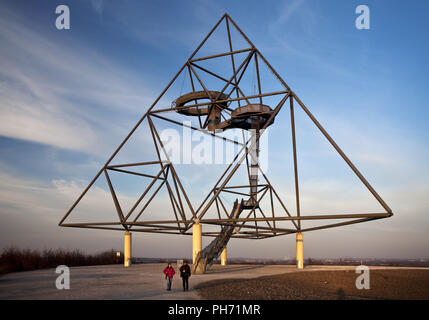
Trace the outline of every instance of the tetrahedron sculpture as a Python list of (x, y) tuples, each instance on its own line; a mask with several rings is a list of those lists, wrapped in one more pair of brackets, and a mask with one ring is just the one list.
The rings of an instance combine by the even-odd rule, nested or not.
[[(261, 239), (289, 234), (297, 234), (300, 241), (304, 232), (336, 227), (389, 217), (393, 212), (325, 130), (309, 110), (231, 18), (226, 13), (216, 24), (107, 161), (59, 223), (59, 226), (161, 233), (191, 235), (196, 232), (200, 235), (215, 237), (214, 241), (204, 250), (194, 248), (194, 269), (204, 272), (206, 265), (212, 263), (225, 247), (230, 238)], [(319, 215), (301, 215), (298, 174), (298, 160), (296, 146), (294, 112), (296, 105), (301, 108), (386, 212), (372, 213)], [(179, 126), (198, 131), (227, 143), (235, 144), (238, 148), (236, 155), (216, 181), (203, 201), (194, 207), (176, 169), (165, 148), (158, 129), (167, 126)], [(295, 213), (290, 212), (282, 196), (273, 186), (259, 164), (259, 141), (265, 130), (275, 124), (274, 120), (286, 104), (290, 114), (295, 195)], [(105, 188), (111, 197), (111, 205), (117, 213), (116, 221), (68, 222), (73, 211), (92, 188), (101, 180), (105, 182)], [(133, 162), (120, 162), (120, 154), (125, 145), (135, 136), (138, 130), (143, 130), (151, 139), (153, 154)], [(135, 187), (138, 193), (125, 210), (111, 178), (112, 174), (135, 177), (146, 181), (145, 188)], [(166, 214), (157, 220), (145, 214), (153, 199), (159, 197), (161, 190), (166, 192), (164, 205), (161, 210)], [(243, 138), (241, 142), (229, 139), (222, 134), (229, 130), (243, 130)], [(246, 168), (247, 179), (242, 185), (235, 185), (232, 179), (242, 167)], [(335, 223), (325, 223), (308, 228), (302, 226), (303, 221), (323, 221), (327, 220), (343, 220)], [(209, 43), (214, 33), (224, 33), (224, 43)], [(234, 204), (226, 203), (221, 196), (227, 193), (238, 197)], [(215, 225), (218, 229), (211, 232), (201, 232), (200, 225)], [(172, 95), (169, 90), (180, 86), (180, 95)], [(276, 223), (288, 221), (291, 227), (279, 227)], [(268, 75), (273, 79), (267, 84), (263, 78)], [(208, 218), (209, 211), (215, 212), (215, 217)], [(253, 72), (253, 83), (249, 76)], [(135, 152), (143, 154), (140, 149)]]

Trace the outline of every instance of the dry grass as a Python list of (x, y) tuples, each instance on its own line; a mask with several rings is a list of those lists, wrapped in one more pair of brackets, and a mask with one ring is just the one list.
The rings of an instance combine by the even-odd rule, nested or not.
[(429, 299), (429, 270), (405, 269), (389, 270), (370, 270), (370, 290), (358, 290), (355, 285), (357, 274), (353, 271), (318, 271), (289, 273), (275, 276), (263, 277), (255, 279), (216, 280), (200, 284), (196, 288), (201, 298), (206, 299), (234, 300), (241, 299), (251, 300), (255, 299), (262, 300), (290, 300), (351, 299)]
[[(42, 251), (26, 249), (20, 249), (15, 247), (11, 247), (3, 250), (0, 256), (0, 274), (21, 271), (25, 271), (55, 267), (59, 265), (76, 266), (98, 265), (111, 264), (117, 263), (116, 258), (116, 252), (113, 250), (107, 251), (92, 255), (86, 254), (80, 251), (81, 250), (46, 249)], [(118, 263), (124, 262), (121, 254), (122, 259)]]

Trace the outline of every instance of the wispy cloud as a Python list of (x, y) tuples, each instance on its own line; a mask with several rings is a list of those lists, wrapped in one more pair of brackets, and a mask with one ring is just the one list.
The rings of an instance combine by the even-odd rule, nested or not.
[(91, 4), (94, 11), (100, 16), (104, 15), (103, 14), (104, 8), (104, 0), (91, 0)]
[(305, 5), (305, 1), (303, 0), (295, 0), (291, 1), (285, 2), (284, 3), (279, 13), (277, 19), (274, 20), (271, 25), (272, 28), (275, 28), (276, 25), (282, 25), (288, 22), (290, 18), (291, 17), (296, 14), (300, 12), (298, 11)]
[[(52, 227), (57, 225), (61, 218), (81, 193), (87, 182), (81, 181), (59, 179), (43, 183), (37, 180), (31, 180), (2, 172), (0, 172), (0, 207), (2, 220), (9, 216), (19, 215), (27, 218), (29, 222), (39, 219), (43, 220)], [(106, 188), (108, 187), (97, 182), (88, 192), (72, 213), (66, 222), (86, 222), (103, 221), (118, 222), (118, 219), (110, 192)], [(147, 209), (152, 213), (145, 218), (155, 220), (160, 217), (159, 213), (171, 213), (165, 210), (165, 198), (160, 201), (153, 201), (153, 205)], [(127, 208), (131, 208), (137, 199), (136, 195), (132, 195), (121, 192), (116, 188), (116, 194), (124, 211)], [(1, 227), (8, 227), (2, 223)], [(98, 181), (105, 181), (102, 178)]]
[[(63, 148), (93, 153), (104, 149), (107, 136), (125, 136), (127, 127), (134, 125), (123, 121), (144, 113), (153, 96), (142, 79), (117, 66), (111, 61), (99, 53), (87, 48), (84, 44), (73, 42), (66, 43), (59, 41), (56, 34), (42, 33), (14, 13), (2, 8), (0, 23), (0, 37), (2, 44), (0, 51), (0, 116), (2, 120), (0, 135), (27, 140)], [(119, 113), (124, 115), (113, 122), (111, 118)]]
[[(320, 68), (335, 74), (349, 78), (353, 77), (354, 74), (343, 67), (339, 63), (333, 59), (323, 58), (327, 56), (335, 57), (340, 47), (342, 50), (341, 44), (328, 41), (321, 41), (321, 37), (320, 28), (321, 24), (326, 25), (326, 21), (323, 21), (324, 17), (320, 13), (320, 9), (316, 3), (310, 3), (304, 0), (294, 0), (281, 3), (278, 8), (277, 15), (268, 25), (267, 29), (269, 42), (267, 41), (263, 44), (264, 50), (276, 52), (282, 52), (282, 57), (287, 55), (296, 60), (301, 61), (316, 68)], [(338, 31), (331, 30), (333, 33)]]

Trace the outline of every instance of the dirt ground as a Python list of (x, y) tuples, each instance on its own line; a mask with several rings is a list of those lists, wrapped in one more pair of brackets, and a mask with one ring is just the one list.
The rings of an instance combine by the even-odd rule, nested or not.
[(118, 265), (70, 267), (70, 290), (60, 290), (56, 289), (56, 280), (59, 275), (52, 269), (47, 269), (12, 273), (0, 276), (0, 300), (18, 299), (35, 300), (43, 299), (52, 300), (120, 299), (181, 300), (212, 299), (336, 299), (340, 298), (357, 299), (429, 299), (429, 268), (370, 267), (370, 290), (356, 290), (355, 285), (356, 275), (354, 266), (308, 266), (303, 270), (298, 271), (294, 265), (229, 265), (225, 266), (215, 265), (204, 275), (193, 275), (190, 279), (190, 291), (183, 292), (182, 285), (180, 277), (174, 277), (172, 291), (166, 291), (166, 282), (162, 271), (165, 267), (165, 263), (153, 264), (135, 264), (128, 268)]
[(393, 270), (370, 270), (370, 289), (357, 289), (355, 283), (356, 279), (359, 275), (352, 270), (338, 271), (324, 271), (300, 272), (269, 276), (252, 279), (235, 279), (215, 280), (198, 284), (195, 288), (202, 299), (210, 299), (230, 300), (245, 299), (280, 300), (289, 299), (302, 300), (327, 299), (331, 300), (344, 299), (429, 299), (429, 270), (397, 269)]

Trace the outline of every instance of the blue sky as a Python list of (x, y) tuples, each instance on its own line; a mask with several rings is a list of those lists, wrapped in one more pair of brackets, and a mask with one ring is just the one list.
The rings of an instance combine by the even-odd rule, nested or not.
[[(55, 27), (57, 1), (1, 1), (0, 6), (0, 241), (2, 246), (79, 248), (90, 251), (122, 247), (121, 233), (58, 228), (57, 223), (74, 200), (186, 60), (206, 34), (225, 12), (229, 14), (313, 113), (394, 211), (393, 218), (337, 229), (324, 230), (305, 235), (305, 257), (359, 256), (364, 257), (429, 257), (428, 178), (427, 122), (429, 94), (427, 88), (429, 46), (427, 40), (428, 23), (425, 14), (429, 8), (427, 1), (324, 1), (308, 0), (280, 1), (108, 1), (60, 1), (70, 7), (71, 29), (59, 31)], [(297, 113), (298, 152), (302, 185), (303, 209), (338, 210), (354, 208), (373, 210), (371, 198), (304, 116)], [(142, 256), (190, 255), (191, 238), (187, 237), (137, 234), (135, 238), (134, 254)], [(287, 117), (280, 116), (270, 131), (270, 159), (268, 175), (290, 200), (291, 175), (278, 175), (291, 155), (283, 149), (282, 129), (288, 126)], [(229, 254), (233, 256), (274, 257), (294, 256), (294, 236), (260, 241), (232, 241)], [(357, 30), (355, 7), (365, 3), (370, 9), (371, 21), (370, 30)], [(210, 171), (209, 167), (201, 167), (201, 175), (185, 180), (197, 190), (207, 188), (202, 172)], [(179, 249), (171, 249), (170, 241), (178, 242)]]

